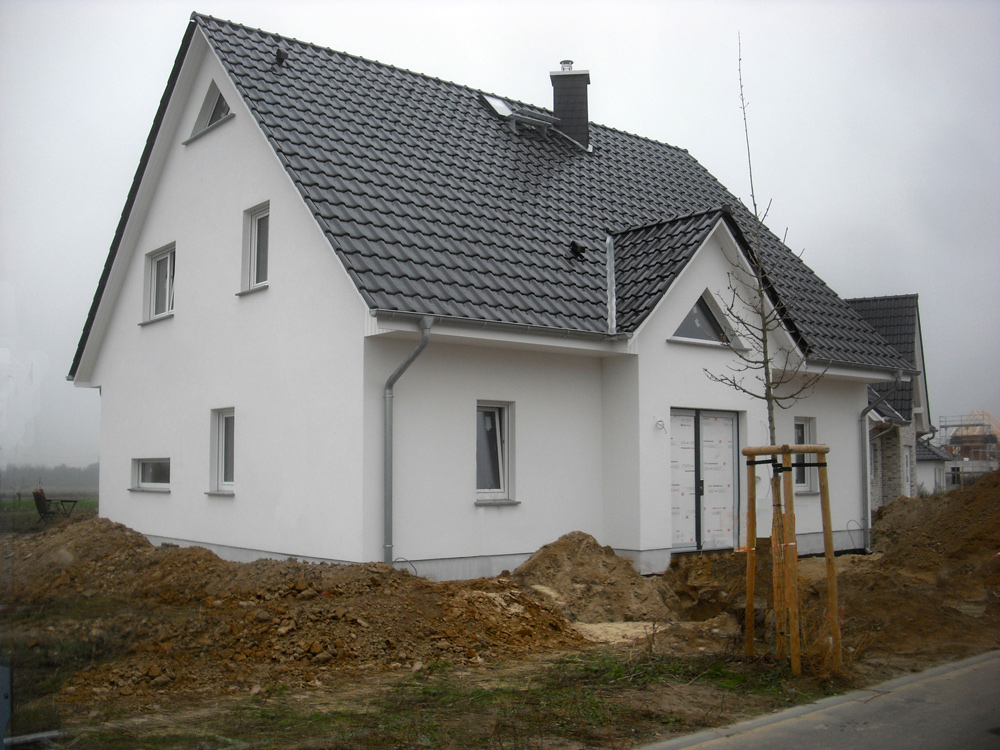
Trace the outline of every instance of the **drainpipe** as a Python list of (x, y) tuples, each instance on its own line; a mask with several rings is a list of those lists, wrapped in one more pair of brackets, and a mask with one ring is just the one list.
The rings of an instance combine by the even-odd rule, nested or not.
[(391, 565), (393, 561), (393, 390), (395, 384), (426, 347), (429, 341), (430, 331), (434, 323), (434, 318), (430, 316), (423, 316), (417, 325), (421, 333), (420, 340), (413, 352), (406, 358), (388, 378), (385, 385), (384, 398), (384, 494), (383, 502), (384, 522), (384, 562)]
[(859, 418), (861, 434), (861, 444), (863, 448), (861, 456), (862, 480), (862, 489), (864, 504), (863, 522), (864, 520), (863, 533), (864, 550), (866, 554), (871, 554), (871, 503), (870, 484), (868, 466), (869, 452), (869, 438), (866, 419), (868, 414), (897, 390), (902, 381), (902, 371), (897, 369), (892, 386), (889, 390), (862, 411)]

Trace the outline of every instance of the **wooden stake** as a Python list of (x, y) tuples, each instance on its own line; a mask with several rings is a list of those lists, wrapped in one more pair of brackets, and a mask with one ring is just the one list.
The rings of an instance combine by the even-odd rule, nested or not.
[(755, 586), (756, 518), (756, 466), (751, 462), (747, 467), (748, 485), (747, 498), (748, 502), (747, 515), (747, 527), (745, 544), (747, 553), (746, 582), (745, 633), (745, 651), (747, 659), (752, 659), (754, 655), (754, 644), (755, 608), (754, 604)]
[[(826, 563), (828, 587), (828, 617), (830, 624), (832, 640), (832, 662), (834, 667), (842, 666), (842, 648), (834, 551), (827, 469), (826, 465), (820, 465), (819, 470), (820, 494), (823, 529), (825, 559)], [(817, 456), (825, 456), (827, 449)], [(818, 461), (822, 464), (826, 461)]]
[(788, 609), (788, 624), (790, 640), (791, 669), (793, 674), (797, 676), (801, 674), (801, 651), (797, 568), (798, 557), (794, 505), (794, 486), (790, 453), (783, 453), (782, 458), (782, 466), (784, 494), (785, 580), (785, 592)]
[(786, 654), (787, 636), (787, 606), (785, 601), (783, 516), (781, 502), (781, 484), (779, 472), (773, 472), (771, 484), (772, 496), (772, 533), (771, 537), (772, 559), (773, 594), (773, 609), (775, 622), (776, 640), (775, 656), (779, 661), (783, 661)]

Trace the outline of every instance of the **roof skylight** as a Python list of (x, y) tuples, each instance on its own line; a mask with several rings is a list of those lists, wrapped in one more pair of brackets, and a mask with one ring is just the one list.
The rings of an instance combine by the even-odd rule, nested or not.
[(510, 107), (504, 100), (490, 95), (482, 94), (483, 98), (492, 108), (498, 116), (505, 119), (513, 115), (514, 111)]

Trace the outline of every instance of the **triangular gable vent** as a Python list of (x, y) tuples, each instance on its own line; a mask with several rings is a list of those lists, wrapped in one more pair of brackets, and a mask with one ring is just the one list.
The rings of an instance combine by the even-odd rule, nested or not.
[(674, 337), (709, 341), (721, 343), (730, 343), (730, 338), (708, 301), (702, 295), (696, 302), (674, 333)]
[(231, 114), (229, 105), (213, 80), (209, 87), (191, 135), (191, 139), (229, 118)]

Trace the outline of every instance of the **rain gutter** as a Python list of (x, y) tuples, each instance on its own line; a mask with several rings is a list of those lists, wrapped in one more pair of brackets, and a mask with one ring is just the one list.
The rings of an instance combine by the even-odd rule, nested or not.
[[(436, 322), (476, 329), (504, 331), (514, 333), (542, 334), (562, 338), (573, 338), (612, 341), (629, 340), (633, 334), (626, 332), (613, 333), (560, 328), (521, 323), (482, 320), (439, 315), (435, 313), (434, 318)], [(374, 317), (388, 321), (399, 320), (419, 320), (427, 316), (425, 314), (404, 312), (382, 309), (371, 309), (370, 314)]]
[(416, 347), (388, 378), (385, 384), (384, 399), (384, 494), (383, 501), (384, 523), (384, 562), (391, 565), (394, 559), (393, 550), (393, 389), (395, 384), (426, 347), (429, 342), (430, 332), (436, 320), (430, 316), (422, 316), (417, 324), (421, 334), (420, 340)]

